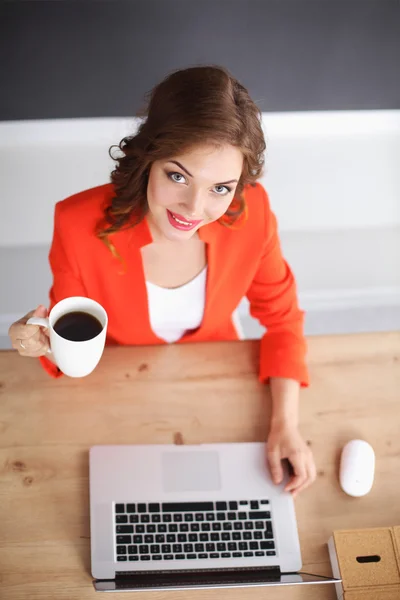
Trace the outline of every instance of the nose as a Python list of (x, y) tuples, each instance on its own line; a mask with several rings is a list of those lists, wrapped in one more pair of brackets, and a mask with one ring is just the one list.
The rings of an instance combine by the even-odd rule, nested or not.
[(201, 191), (200, 190), (197, 192), (193, 192), (191, 195), (184, 204), (186, 216), (194, 219), (199, 217), (199, 219), (203, 218), (204, 203)]

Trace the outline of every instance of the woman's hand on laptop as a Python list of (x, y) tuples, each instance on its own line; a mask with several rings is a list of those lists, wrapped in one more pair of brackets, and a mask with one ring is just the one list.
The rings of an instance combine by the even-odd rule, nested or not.
[(282, 481), (284, 473), (283, 474), (282, 460), (287, 458), (293, 468), (293, 474), (290, 480), (286, 486), (284, 491), (291, 491), (294, 498), (301, 491), (313, 483), (316, 478), (316, 469), (312, 452), (307, 444), (302, 437), (298, 428), (290, 424), (283, 424), (278, 427), (272, 427), (268, 438), (267, 453), (267, 458), (273, 482), (278, 484)]

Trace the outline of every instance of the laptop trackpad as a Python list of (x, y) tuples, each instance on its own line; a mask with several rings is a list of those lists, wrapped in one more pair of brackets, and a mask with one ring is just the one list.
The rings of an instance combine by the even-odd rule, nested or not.
[(165, 492), (206, 491), (218, 491), (221, 487), (221, 483), (219, 459), (218, 453), (213, 451), (181, 451), (179, 452), (165, 452), (162, 457), (163, 483), (163, 488)]

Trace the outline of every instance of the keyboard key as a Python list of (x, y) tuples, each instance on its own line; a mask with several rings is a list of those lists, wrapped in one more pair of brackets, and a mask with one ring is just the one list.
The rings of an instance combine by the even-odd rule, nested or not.
[(151, 559), (152, 558), (148, 555), (141, 555), (140, 560), (143, 561), (150, 561)]
[(231, 538), (229, 533), (222, 533), (221, 536), (221, 540), (224, 541), (229, 541)]
[(201, 522), (204, 521), (204, 514), (200, 513), (196, 513), (195, 518), (195, 519), (197, 522)]
[(262, 539), (262, 532), (260, 531), (255, 531), (253, 534), (253, 538), (258, 540)]
[(236, 501), (233, 501), (229, 502), (229, 509), (232, 511), (236, 511), (238, 508), (238, 503)]
[(187, 512), (214, 511), (214, 504), (211, 502), (204, 502), (192, 503), (186, 502), (188, 503), (162, 503), (162, 512)]
[(188, 554), (187, 557), (187, 559), (196, 559), (196, 554)]
[(212, 530), (215, 531), (221, 531), (222, 527), (221, 523), (219, 522), (214, 522), (212, 525)]
[(195, 550), (197, 553), (201, 553), (204, 552), (204, 544), (198, 543), (196, 544), (195, 545)]
[(138, 523), (139, 521), (139, 516), (136, 514), (131, 514), (129, 518), (130, 523)]
[(228, 552), (223, 552), (221, 555), (222, 558), (230, 558), (231, 556), (232, 555)]
[(240, 522), (235, 522), (234, 525), (234, 530), (242, 530), (243, 528), (243, 524)]
[(152, 534), (156, 532), (156, 526), (151, 524), (150, 524), (148, 525), (147, 526), (147, 533)]
[(266, 554), (262, 551), (256, 551), (255, 554), (257, 556), (263, 556)]
[(236, 551), (237, 549), (237, 544), (233, 542), (230, 542), (228, 545), (228, 550), (232, 551)]
[(168, 514), (163, 514), (163, 519), (164, 523), (170, 523), (172, 520), (172, 515)]
[(255, 528), (258, 529), (264, 529), (264, 522), (262, 521), (256, 521), (255, 524)]
[(188, 538), (189, 542), (197, 542), (198, 540), (198, 534), (192, 533), (193, 534), (189, 534)]
[(221, 542), (217, 544), (217, 550), (221, 552), (224, 551), (226, 551), (226, 544)]
[(117, 556), (117, 561), (121, 562), (123, 561), (127, 561), (127, 556)]
[(116, 504), (115, 507), (115, 513), (124, 513), (125, 511), (125, 505), (123, 504)]
[(150, 516), (147, 514), (142, 514), (140, 518), (140, 522), (143, 523), (149, 523), (150, 521)]
[(242, 505), (247, 505), (248, 503), (248, 501), (246, 500), (243, 500), (239, 501), (239, 504)]
[(223, 523), (223, 529), (226, 531), (231, 531), (233, 527), (232, 523), (230, 522), (227, 522)]
[(248, 546), (247, 542), (240, 542), (238, 546), (239, 548), (239, 550), (248, 550)]
[(126, 515), (116, 515), (116, 523), (128, 523), (128, 516)]
[(167, 542), (170, 543), (175, 543), (176, 539), (176, 535), (174, 534), (168, 534), (166, 537)]
[(161, 544), (165, 543), (165, 535), (159, 534), (155, 536), (155, 539), (156, 543)]
[(267, 539), (273, 539), (273, 534), (268, 532), (267, 529), (264, 533), (264, 538)]
[(193, 522), (195, 523), (191, 523), (190, 528), (190, 529), (192, 532), (196, 532), (200, 531), (200, 525), (201, 524)]
[(130, 503), (126, 505), (126, 512), (131, 513), (135, 513), (136, 511), (136, 505)]
[(116, 533), (121, 534), (125, 533), (129, 533), (133, 534), (134, 532), (134, 527), (131, 525), (120, 525), (116, 526)]
[(266, 552), (267, 556), (275, 556), (276, 554), (276, 552), (274, 551), (268, 551)]
[(179, 543), (183, 543), (187, 541), (187, 535), (185, 534), (178, 534), (177, 539), (177, 540)]
[(172, 523), (168, 526), (168, 528), (170, 533), (176, 533), (178, 530), (178, 526), (176, 524)]
[(153, 545), (151, 545), (150, 550), (151, 554), (159, 554), (160, 552), (160, 546), (155, 544)]
[(117, 549), (117, 554), (121, 555), (122, 554), (126, 554), (126, 546), (124, 545), (118, 545), (116, 551)]
[(160, 555), (152, 555), (152, 560), (154, 561), (158, 561), (162, 560), (162, 556)]
[(133, 543), (136, 544), (142, 544), (143, 542), (143, 536), (141, 535), (134, 535), (133, 538)]
[(217, 502), (216, 505), (216, 510), (219, 511), (226, 511), (227, 509), (227, 503), (225, 502)]
[(270, 541), (261, 541), (260, 544), (260, 548), (266, 550), (274, 550), (275, 548), (274, 542)]
[(164, 524), (159, 524), (157, 527), (157, 531), (160, 533), (166, 533), (167, 531), (167, 526)]
[(215, 559), (219, 558), (219, 554), (217, 553), (211, 553), (210, 556), (211, 559)]
[(206, 520), (209, 521), (213, 521), (215, 520), (215, 516), (214, 513), (206, 513)]
[(259, 509), (259, 505), (258, 501), (252, 501), (251, 500), (250, 505), (251, 510), (257, 510)]
[(185, 555), (183, 554), (176, 554), (175, 557), (176, 560), (183, 560), (185, 557)]
[(251, 540), (252, 538), (252, 533), (247, 531), (243, 533), (243, 539), (246, 540)]
[(226, 520), (226, 516), (224, 512), (218, 512), (217, 515), (217, 520), (220, 521), (224, 521)]
[(182, 551), (182, 545), (180, 544), (174, 544), (173, 547), (173, 552), (176, 553), (181, 553)]
[(234, 532), (232, 535), (232, 539), (235, 540), (241, 540), (241, 533), (239, 532)]
[(146, 533), (145, 532), (145, 526), (143, 525), (136, 525), (135, 532), (135, 533), (140, 534)]
[(132, 536), (130, 535), (117, 535), (117, 544), (131, 544), (132, 542)]
[(137, 505), (137, 511), (140, 513), (145, 513), (146, 511), (146, 504), (141, 503)]
[(259, 548), (258, 542), (252, 541), (249, 544), (250, 551), (251, 550), (258, 550)]
[(253, 523), (248, 521), (245, 524), (245, 529), (248, 530), (252, 530), (253, 528)]
[(139, 553), (142, 554), (148, 554), (149, 552), (149, 547), (146, 545), (141, 545), (139, 548)]
[(262, 500), (261, 499), (260, 504), (269, 504), (269, 500), (264, 500), (266, 499)]
[(215, 544), (213, 543), (208, 543), (207, 542), (206, 547), (207, 552), (214, 552), (215, 550)]
[(266, 530), (268, 533), (272, 533), (272, 525), (271, 521), (267, 521), (266, 524)]
[(131, 545), (129, 546), (128, 547), (128, 552), (130, 555), (132, 554), (136, 555), (138, 553), (138, 549), (136, 545)]
[(237, 517), (236, 512), (228, 512), (227, 515), (227, 519), (231, 521), (237, 520), (236, 519)]
[(193, 551), (193, 545), (191, 544), (184, 544), (184, 552), (187, 553), (192, 553)]
[(171, 552), (171, 545), (169, 544), (164, 544), (166, 545), (162, 545), (162, 553), (165, 554), (170, 554)]
[(189, 525), (186, 523), (181, 523), (179, 527), (180, 532), (188, 532), (189, 530)]
[(270, 519), (271, 514), (267, 511), (259, 511), (255, 512), (249, 512), (249, 519)]
[(203, 542), (207, 542), (209, 539), (209, 534), (205, 533), (201, 534), (200, 535), (200, 541)]
[(247, 557), (253, 557), (254, 555), (254, 553), (249, 551), (245, 551), (247, 552), (244, 552), (244, 556)]
[(238, 519), (241, 520), (247, 520), (247, 513), (245, 512), (239, 512), (238, 515)]
[(174, 514), (173, 519), (173, 520), (175, 523), (180, 522), (182, 522), (183, 518), (181, 514), (177, 513), (179, 514)]
[(160, 504), (154, 503), (153, 504), (149, 504), (148, 511), (148, 512), (153, 513), (159, 513), (160, 511)]
[(209, 531), (211, 530), (211, 526), (210, 523), (202, 523), (201, 528), (202, 531)]
[(152, 535), (146, 535), (145, 534), (144, 539), (145, 544), (150, 544), (154, 543), (154, 536)]
[(202, 553), (198, 555), (198, 558), (201, 559), (208, 559), (208, 554), (204, 553)]
[(241, 557), (242, 557), (242, 553), (240, 552), (235, 552), (231, 555), (236, 558)]
[(161, 521), (161, 515), (159, 514), (152, 514), (151, 519), (152, 523), (160, 523)]
[(185, 514), (184, 518), (185, 522), (190, 522), (194, 520), (193, 514), (189, 513)]
[(163, 556), (164, 560), (173, 560), (173, 558), (174, 558), (172, 554), (168, 554)]
[(212, 533), (210, 536), (210, 540), (216, 542), (214, 541), (219, 541), (220, 538), (218, 533)]
[(129, 555), (129, 561), (138, 561), (139, 559), (140, 558), (136, 555)]

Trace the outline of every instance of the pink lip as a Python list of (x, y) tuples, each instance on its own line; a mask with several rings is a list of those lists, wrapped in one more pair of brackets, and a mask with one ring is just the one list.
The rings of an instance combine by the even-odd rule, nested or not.
[(195, 227), (200, 223), (203, 221), (199, 220), (195, 220), (197, 221), (190, 220), (190, 225), (184, 225), (180, 223), (179, 223), (173, 218), (175, 217), (180, 220), (182, 221), (189, 222), (188, 219), (177, 213), (173, 213), (173, 212), (167, 209), (167, 213), (169, 221), (173, 227), (174, 227), (179, 230), (182, 230), (187, 231), (191, 230)]

